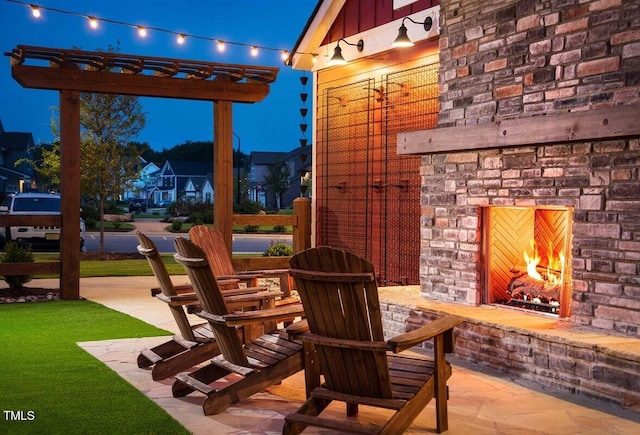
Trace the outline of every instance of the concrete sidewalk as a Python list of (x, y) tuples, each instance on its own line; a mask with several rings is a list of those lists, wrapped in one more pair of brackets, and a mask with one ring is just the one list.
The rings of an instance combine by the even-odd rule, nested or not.
[[(449, 408), (449, 434), (566, 434), (570, 433), (591, 434), (629, 434), (640, 433), (640, 414), (586, 399), (550, 395), (518, 385), (509, 378), (452, 360), (453, 374), (449, 382), (450, 393)], [(194, 394), (185, 398), (173, 398), (171, 394), (171, 379), (155, 383), (148, 371), (137, 368), (136, 357), (141, 349), (167, 340), (166, 336), (151, 338), (80, 343), (83, 348), (110, 367), (163, 408), (194, 434), (272, 434), (281, 433), (285, 415), (295, 410), (304, 400), (303, 373), (294, 375), (283, 382), (215, 416), (204, 416), (201, 408), (202, 396)], [(149, 288), (156, 285), (154, 277), (127, 277), (123, 278), (82, 278), (81, 283), (81, 296), (172, 332), (178, 331), (165, 304), (149, 296)], [(407, 433), (435, 433), (435, 407), (433, 401), (416, 420)], [(375, 423), (381, 415), (379, 409), (373, 412), (363, 407), (358, 418)], [(175, 276), (174, 283), (179, 284), (187, 282), (187, 276)], [(343, 413), (341, 407), (330, 408), (331, 412)], [(332, 433), (309, 429), (304, 433)], [(57, 280), (53, 280), (52, 286), (57, 286)], [(196, 316), (191, 320), (200, 321)]]

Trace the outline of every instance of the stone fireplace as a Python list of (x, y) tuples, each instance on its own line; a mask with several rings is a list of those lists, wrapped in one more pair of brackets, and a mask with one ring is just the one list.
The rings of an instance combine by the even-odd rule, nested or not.
[[(445, 152), (423, 156), (421, 292), (427, 298), (477, 305), (507, 299), (506, 288), (501, 287), (493, 293), (485, 288), (487, 284), (507, 280), (487, 268), (492, 264), (488, 254), (492, 247), (491, 212), (511, 208), (513, 215), (519, 210), (527, 210), (535, 215), (554, 212), (566, 220), (572, 236), (562, 229), (563, 237), (554, 236), (554, 243), (563, 245), (565, 281), (561, 284), (566, 306), (559, 315), (570, 318), (572, 322), (636, 336), (640, 325), (640, 241), (640, 185), (638, 178), (640, 163), (640, 144), (637, 138), (546, 145), (505, 147), (477, 151)], [(535, 240), (537, 228), (532, 224), (518, 244), (522, 252), (529, 240), (534, 239), (539, 248), (549, 241)], [(519, 264), (518, 251), (503, 269), (511, 269)], [(519, 229), (506, 229), (514, 236)], [(560, 254), (557, 245), (553, 254)]]

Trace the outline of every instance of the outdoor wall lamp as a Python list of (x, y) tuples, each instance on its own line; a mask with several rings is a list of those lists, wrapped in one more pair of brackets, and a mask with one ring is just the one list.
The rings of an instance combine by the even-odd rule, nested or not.
[(422, 24), (426, 32), (430, 32), (433, 22), (432, 17), (426, 17), (424, 22), (416, 21), (409, 17), (404, 17), (402, 20), (401, 25), (399, 29), (398, 35), (391, 45), (393, 47), (407, 47), (414, 46), (414, 44), (409, 38), (407, 33), (407, 29), (404, 23), (406, 19), (413, 23), (418, 24)]
[(343, 38), (338, 41), (336, 46), (334, 49), (334, 53), (332, 57), (328, 62), (327, 65), (331, 66), (338, 65), (343, 65), (347, 64), (347, 62), (342, 55), (342, 50), (340, 47), (340, 42), (344, 42), (345, 44), (357, 47), (358, 52), (362, 52), (364, 47), (364, 42), (361, 38), (357, 43), (350, 43)]

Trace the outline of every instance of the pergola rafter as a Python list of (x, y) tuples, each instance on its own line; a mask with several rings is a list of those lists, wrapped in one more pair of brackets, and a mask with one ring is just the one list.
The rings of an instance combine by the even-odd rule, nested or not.
[(11, 58), (12, 77), (25, 88), (56, 90), (60, 92), (61, 182), (61, 231), (60, 254), (61, 259), (60, 294), (62, 299), (79, 299), (79, 291), (80, 169), (80, 92), (87, 92), (212, 101), (214, 110), (214, 189), (216, 197), (213, 210), (216, 227), (224, 234), (227, 247), (231, 250), (233, 222), (233, 131), (232, 102), (253, 103), (261, 101), (269, 94), (269, 84), (275, 81), (279, 68), (215, 63), (154, 57), (126, 55), (108, 52), (90, 52), (19, 45), (6, 55)]

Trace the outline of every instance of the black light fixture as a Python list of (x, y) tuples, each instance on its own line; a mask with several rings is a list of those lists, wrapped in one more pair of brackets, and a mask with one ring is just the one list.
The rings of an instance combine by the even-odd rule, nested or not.
[(432, 18), (429, 16), (426, 17), (424, 22), (416, 21), (409, 17), (404, 17), (402, 20), (401, 25), (399, 29), (397, 38), (393, 42), (391, 45), (393, 47), (409, 47), (415, 45), (408, 36), (407, 31), (405, 24), (405, 20), (409, 20), (413, 23), (423, 25), (425, 32), (430, 32), (433, 22)]
[(331, 66), (336, 65), (342, 65), (347, 64), (347, 62), (342, 55), (342, 50), (340, 47), (340, 42), (344, 42), (345, 44), (357, 47), (358, 52), (362, 52), (364, 48), (364, 42), (361, 38), (357, 43), (350, 43), (343, 38), (338, 41), (334, 51), (332, 58), (328, 61), (327, 65)]

